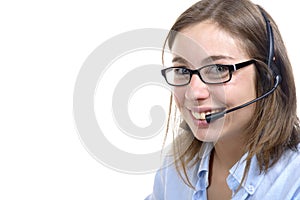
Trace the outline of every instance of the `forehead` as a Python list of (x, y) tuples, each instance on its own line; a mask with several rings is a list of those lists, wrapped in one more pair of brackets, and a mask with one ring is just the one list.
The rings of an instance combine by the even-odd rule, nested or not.
[(208, 60), (207, 58), (212, 57), (219, 56), (228, 58), (232, 58), (234, 60), (238, 60), (242, 58), (247, 57), (246, 51), (242, 47), (241, 42), (219, 27), (217, 24), (210, 21), (205, 21), (190, 26), (178, 32), (176, 36), (172, 48), (172, 54), (185, 58), (186, 60), (194, 65), (202, 64)]

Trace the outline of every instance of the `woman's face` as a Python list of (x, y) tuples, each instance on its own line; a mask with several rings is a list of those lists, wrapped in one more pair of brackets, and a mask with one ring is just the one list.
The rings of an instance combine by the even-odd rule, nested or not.
[[(225, 115), (226, 116), (208, 124), (204, 118), (205, 114), (217, 112), (225, 109), (229, 109), (240, 105), (256, 98), (256, 86), (255, 67), (253, 64), (233, 72), (232, 79), (226, 83), (213, 85), (203, 83), (197, 75), (193, 75), (189, 84), (185, 86), (178, 87), (174, 87), (174, 95), (176, 104), (180, 111), (183, 118), (188, 124), (196, 138), (201, 141), (205, 141), (216, 142), (221, 140), (243, 138), (244, 131), (248, 124), (253, 117), (255, 103), (246, 107), (232, 112)], [(209, 64), (235, 64), (246, 61), (250, 59), (242, 48), (238, 40), (233, 38), (226, 32), (222, 30), (215, 24), (207, 20), (184, 29), (179, 33), (190, 39), (188, 43), (182, 37), (176, 36), (172, 49), (173, 55), (173, 66), (185, 66), (192, 69), (196, 69)], [(191, 40), (195, 44), (188, 44)]]

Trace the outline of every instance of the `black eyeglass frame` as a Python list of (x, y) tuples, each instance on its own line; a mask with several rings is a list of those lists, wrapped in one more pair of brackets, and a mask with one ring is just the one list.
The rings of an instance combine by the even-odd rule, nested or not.
[[(251, 59), (244, 62), (239, 63), (230, 65), (218, 64), (206, 65), (194, 70), (187, 68), (183, 66), (174, 67), (170, 67), (165, 69), (162, 69), (161, 72), (162, 75), (165, 79), (168, 84), (172, 86), (184, 86), (189, 84), (193, 75), (195, 74), (198, 75), (198, 76), (203, 83), (208, 84), (221, 84), (229, 82), (232, 78), (232, 74), (233, 72), (250, 65), (256, 63), (256, 61), (255, 59)], [(203, 80), (199, 71), (204, 68), (210, 67), (208, 66), (226, 67), (229, 69), (229, 79), (225, 81), (221, 82), (214, 83), (208, 82)], [(166, 71), (170, 69), (174, 69), (177, 68), (182, 68), (188, 71), (190, 75), (189, 80), (187, 83), (183, 84), (173, 84), (168, 82), (166, 74)]]

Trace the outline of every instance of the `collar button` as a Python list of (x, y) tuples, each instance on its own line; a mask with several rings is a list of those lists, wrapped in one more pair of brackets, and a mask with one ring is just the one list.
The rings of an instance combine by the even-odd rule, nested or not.
[(248, 188), (249, 193), (252, 194), (253, 194), (255, 189), (253, 185), (249, 185)]

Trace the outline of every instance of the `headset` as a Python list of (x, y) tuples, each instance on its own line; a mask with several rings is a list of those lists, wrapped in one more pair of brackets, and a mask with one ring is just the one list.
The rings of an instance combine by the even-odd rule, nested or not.
[(268, 37), (269, 49), (267, 61), (267, 64), (269, 68), (273, 73), (274, 79), (274, 86), (268, 91), (259, 97), (256, 98), (246, 103), (236, 107), (216, 113), (208, 114), (205, 116), (207, 123), (210, 123), (218, 119), (223, 117), (227, 114), (236, 110), (243, 108), (260, 100), (267, 97), (269, 95), (274, 92), (282, 80), (282, 78), (277, 67), (274, 62), (273, 57), (274, 59), (274, 37), (272, 27), (270, 21), (267, 17), (263, 10), (259, 7), (260, 10), (266, 24), (267, 35)]

